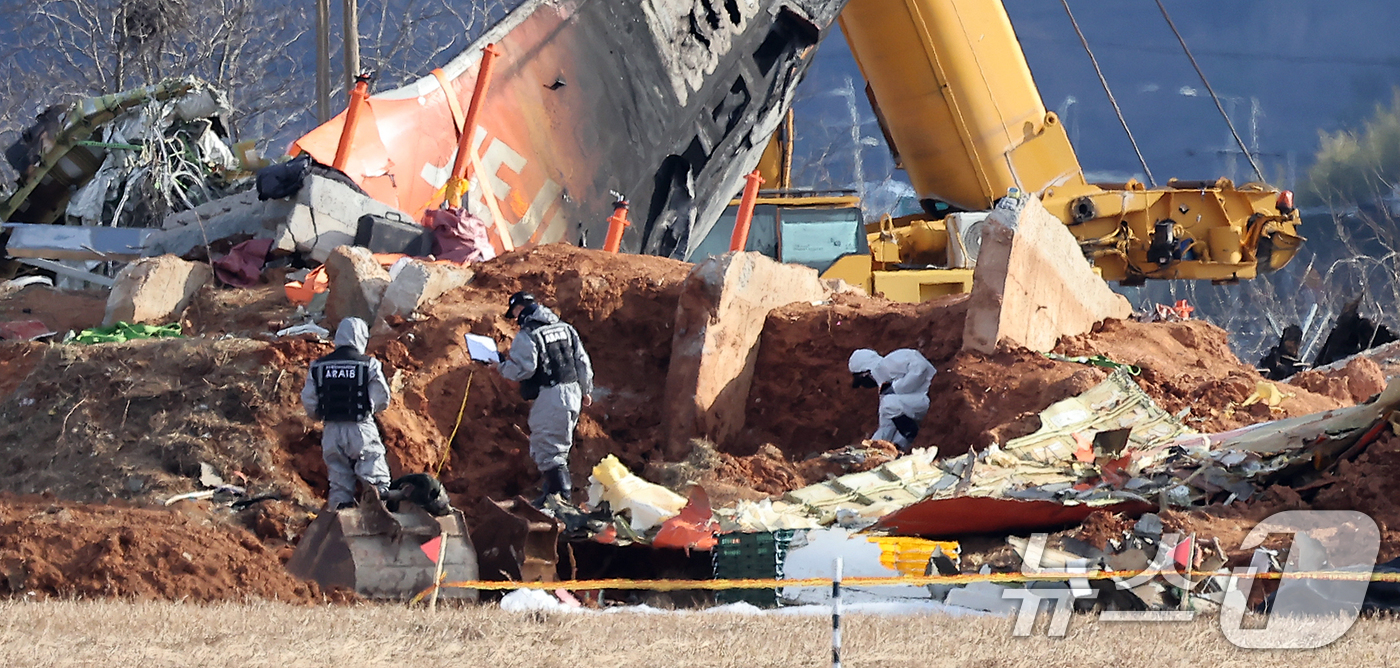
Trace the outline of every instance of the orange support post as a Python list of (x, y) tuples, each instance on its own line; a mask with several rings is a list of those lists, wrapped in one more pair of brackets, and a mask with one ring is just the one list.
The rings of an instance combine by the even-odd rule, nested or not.
[(625, 199), (619, 198), (614, 204), (614, 214), (608, 218), (609, 226), (608, 232), (603, 249), (606, 252), (615, 253), (619, 252), (624, 229), (630, 225), (627, 219), (629, 204)]
[(746, 246), (750, 227), (760, 185), (765, 182), (757, 169), (745, 177), (747, 182), (744, 190), (733, 233), (731, 238), (730, 251), (743, 251)]
[(360, 111), (369, 97), (369, 84), (373, 75), (369, 73), (363, 73), (356, 76), (356, 83), (352, 90), (344, 124), (335, 157), (332, 167), (343, 172), (346, 166), (359, 120)]
[(474, 137), (481, 105), (490, 83), (496, 58), (504, 52), (494, 44), (488, 44), (484, 49), (473, 94), (459, 139), (459, 145), (447, 191), (446, 201), (450, 206), (457, 207), (461, 206), (461, 198), (465, 190), (464, 184), (470, 160), (470, 153), (473, 149)]

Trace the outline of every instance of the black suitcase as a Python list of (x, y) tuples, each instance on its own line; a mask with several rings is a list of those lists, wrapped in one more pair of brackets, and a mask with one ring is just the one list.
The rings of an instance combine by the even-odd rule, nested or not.
[(365, 214), (358, 219), (354, 245), (365, 247), (376, 253), (400, 253), (415, 257), (424, 257), (432, 254), (434, 235), (432, 230), (406, 218), (398, 212), (388, 212), (387, 216), (372, 214)]

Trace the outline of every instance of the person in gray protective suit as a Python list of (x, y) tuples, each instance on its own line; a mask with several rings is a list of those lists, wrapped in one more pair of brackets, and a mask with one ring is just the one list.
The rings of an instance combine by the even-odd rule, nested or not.
[(364, 354), (368, 338), (368, 326), (362, 319), (351, 317), (341, 321), (335, 336), (336, 350), (311, 364), (301, 396), (302, 403), (309, 414), (324, 421), (322, 452), (327, 468), (330, 488), (328, 505), (333, 510), (355, 507), (356, 478), (377, 490), (382, 498), (388, 495), (391, 481), (383, 444), (373, 416), (388, 407), (389, 387), (379, 361)]
[(930, 407), (929, 388), (937, 369), (919, 352), (911, 349), (898, 349), (883, 357), (870, 348), (853, 351), (847, 366), (853, 377), (852, 387), (879, 388), (878, 429), (869, 439), (893, 442), (900, 451), (907, 454)]
[(593, 372), (590, 359), (575, 329), (562, 321), (549, 309), (537, 303), (530, 293), (518, 292), (510, 298), (507, 315), (516, 319), (521, 328), (512, 343), (507, 359), (499, 365), (498, 370), (506, 379), (519, 382), (523, 398), (533, 401), (528, 423), (530, 430), (530, 453), (543, 478), (543, 492), (541, 502), (552, 494), (559, 494), (565, 502), (570, 502), (572, 490), (568, 459), (582, 406), (590, 405), (593, 386)]

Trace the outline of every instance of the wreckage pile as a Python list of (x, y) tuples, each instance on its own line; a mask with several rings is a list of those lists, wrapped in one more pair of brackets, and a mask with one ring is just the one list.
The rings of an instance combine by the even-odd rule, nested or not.
[[(578, 327), (597, 367), (599, 395), (582, 419), (572, 462), (580, 489), (594, 466), (611, 454), (627, 468), (684, 495), (694, 482), (711, 491), (722, 527), (755, 529), (837, 523), (840, 481), (907, 479), (910, 498), (841, 517), (848, 525), (899, 524), (899, 506), (953, 494), (1026, 502), (1077, 499), (1087, 512), (1056, 521), (1071, 524), (1101, 507), (1093, 493), (1137, 505), (1108, 510), (1134, 513), (1155, 507), (1165, 493), (1170, 507), (1215, 505), (1189, 516), (1199, 532), (1247, 513), (1247, 498), (1275, 506), (1284, 497), (1323, 508), (1357, 503), (1387, 514), (1378, 490), (1390, 437), (1298, 488), (1273, 486), (1272, 477), (1247, 491), (1231, 482), (1268, 469), (1262, 457), (1160, 446), (1168, 440), (1333, 409), (1348, 403), (1285, 385), (1281, 397), (1253, 401), (1262, 379), (1227, 353), (1222, 332), (1205, 323), (1107, 322), (1092, 332), (1063, 340), (1055, 350), (1064, 357), (1095, 355), (1137, 368), (1139, 376), (1004, 346), (990, 355), (961, 349), (965, 298), (909, 306), (818, 286), (783, 305), (766, 282), (751, 285), (762, 301), (721, 280), (726, 304), (759, 301), (723, 325), (750, 336), (719, 339), (756, 347), (747, 395), (706, 412), (688, 403), (658, 402), (685, 356), (687, 337), (716, 334), (715, 324), (678, 333), (689, 288), (703, 273), (684, 263), (654, 257), (614, 255), (551, 244), (472, 265), (470, 281), (410, 313), (381, 319), (369, 351), (384, 361), (398, 398), (380, 420), (394, 473), (439, 470), (454, 503), (476, 518), (484, 500), (532, 493), (537, 478), (526, 455), (526, 407), (513, 386), (469, 360), (462, 335), (474, 332), (506, 345), (514, 329), (501, 315), (508, 294), (530, 289)], [(0, 450), (6, 463), (0, 488), (12, 494), (48, 493), (57, 509), (75, 502), (152, 504), (198, 489), (241, 488), (242, 496), (175, 502), (186, 517), (233, 536), (227, 544), (276, 566), (326, 492), (317, 425), (304, 416), (297, 398), (308, 362), (331, 348), (313, 335), (275, 336), (301, 317), (276, 284), (233, 290), (205, 284), (193, 294), (181, 320), (185, 338), (96, 345), (0, 344), (5, 376)], [(936, 405), (919, 440), (923, 461), (912, 469), (886, 444), (861, 442), (875, 418), (871, 397), (852, 392), (844, 361), (853, 347), (920, 348), (940, 369), (931, 393)], [(1117, 387), (1165, 429), (1128, 447), (1149, 457), (1138, 464), (1118, 463), (1112, 445), (1060, 436), (1055, 457), (1080, 463), (1046, 469), (1037, 486), (1011, 485), (995, 474), (1047, 458), (1022, 454), (1042, 445), (1046, 408), (1066, 400), (1094, 403), (1095, 387)], [(0, 299), (0, 305), (74, 328), (100, 324), (99, 304), (57, 315), (44, 307), (62, 291), (30, 285)], [(332, 279), (327, 309), (346, 292), (364, 295), (362, 277), (351, 270)], [(770, 523), (784, 506), (803, 506), (802, 522)], [(50, 593), (89, 591), (54, 580), (32, 589)], [(235, 510), (222, 498), (278, 498)], [(770, 271), (763, 257), (725, 257)], [(1210, 460), (1232, 479), (1219, 479), (1201, 467)], [(1089, 413), (1084, 431), (1105, 431)], [(691, 410), (689, 421), (676, 421), (677, 410)]]

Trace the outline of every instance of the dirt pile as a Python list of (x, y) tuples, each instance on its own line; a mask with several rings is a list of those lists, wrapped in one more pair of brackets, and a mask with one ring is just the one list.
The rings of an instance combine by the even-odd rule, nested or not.
[(469, 359), (462, 336), (469, 333), (493, 337), (505, 352), (517, 328), (503, 316), (510, 293), (526, 289), (577, 329), (593, 361), (596, 386), (593, 405), (583, 410), (570, 463), (576, 488), (584, 488), (590, 469), (610, 453), (637, 471), (660, 456), (663, 416), (660, 403), (669, 362), (673, 325), (680, 288), (691, 266), (657, 257), (610, 254), (556, 244), (508, 254), (477, 266), (474, 282), (450, 293), (426, 309), (425, 319), (397, 324), (390, 335), (371, 339), (370, 352), (385, 361), (386, 368), (404, 371), (403, 395), (380, 419), (395, 471), (435, 471), (461, 409), (462, 419), (441, 479), (460, 508), (476, 508), (482, 497), (504, 498), (534, 491), (539, 478), (528, 455), (527, 419), (529, 408), (514, 384)]
[(672, 463), (650, 462), (643, 473), (645, 478), (685, 495), (692, 484), (704, 487), (715, 507), (721, 507), (742, 500), (758, 500), (781, 495), (789, 491), (844, 475), (871, 470), (898, 457), (898, 449), (891, 443), (880, 441), (866, 441), (858, 446), (850, 446), (796, 460), (774, 445), (764, 444), (753, 455), (737, 456), (717, 451), (714, 445), (701, 439), (693, 439), (689, 444), (691, 452), (683, 461)]
[[(745, 431), (725, 451), (740, 456), (755, 454), (764, 443), (777, 444), (789, 457), (798, 459), (862, 441), (874, 431), (876, 397), (873, 391), (852, 388), (847, 363), (851, 352), (860, 348), (874, 348), (883, 353), (902, 347), (918, 349), (942, 372), (961, 347), (966, 296), (919, 304), (903, 304), (859, 295), (837, 294), (828, 305), (800, 303), (777, 309), (769, 315), (760, 342), (752, 386), (747, 405)], [(944, 439), (935, 437), (940, 430), (927, 422), (916, 444), (918, 448)]]
[(106, 291), (89, 291), (59, 290), (44, 286), (29, 286), (19, 289), (0, 292), (0, 321), (39, 320), (60, 335), (71, 330), (76, 332), (88, 328), (100, 326), (103, 318), (106, 302)]
[(0, 500), (0, 567), (6, 594), (22, 597), (112, 597), (171, 600), (214, 601), (258, 598), (307, 603), (326, 600), (315, 584), (303, 582), (287, 573), (276, 555), (247, 531), (234, 530), (201, 519), (198, 507), (189, 512), (61, 503), (42, 500), (7, 498)]
[(273, 345), (241, 339), (215, 340), (171, 339), (90, 346), (6, 345), (0, 353), (17, 374), (12, 393), (0, 400), (0, 491), (22, 494), (46, 492), (71, 501), (100, 502), (114, 499), (154, 501), (194, 489), (203, 462), (231, 483), (249, 486), (256, 493), (273, 492), (314, 505), (314, 495), (301, 479), (296, 453), (286, 450), (280, 434), (309, 431), (311, 425), (297, 406), (301, 378), (283, 367), (289, 352), (317, 348), (311, 344), (291, 340)]
[(1385, 389), (1387, 375), (1384, 369), (1373, 360), (1363, 356), (1357, 356), (1338, 368), (1311, 370), (1299, 373), (1289, 380), (1290, 385), (1301, 387), (1315, 393), (1328, 396), (1345, 405), (1362, 403)]
[[(792, 305), (770, 314), (760, 347), (744, 436), (726, 451), (741, 455), (753, 454), (764, 443), (776, 443), (793, 458), (858, 442), (875, 430), (877, 399), (872, 391), (852, 389), (845, 361), (855, 348), (872, 347), (883, 353), (902, 347), (918, 349), (939, 369), (930, 388), (932, 408), (915, 443), (916, 447), (938, 446), (941, 455), (953, 455), (1030, 433), (1039, 428), (1038, 413), (1053, 403), (1082, 393), (1107, 377), (1109, 371), (1100, 367), (1055, 361), (1027, 350), (1002, 348), (992, 355), (960, 352), (966, 305), (959, 297), (917, 305), (892, 303), (873, 298), (841, 295), (830, 306)], [(1267, 420), (1318, 412), (1342, 405), (1334, 399), (1289, 386), (1281, 410), (1241, 406), (1263, 378), (1229, 351), (1225, 332), (1207, 322), (1147, 323), (1111, 320), (1100, 325), (1091, 333), (1062, 340), (1056, 351), (1068, 356), (1102, 356), (1142, 368), (1139, 385), (1172, 414), (1188, 409), (1187, 424), (1203, 432), (1224, 431)]]
[(1056, 351), (1071, 356), (1100, 354), (1118, 362), (1134, 365), (1142, 370), (1139, 385), (1167, 411), (1174, 413), (1189, 409), (1186, 424), (1202, 432), (1221, 432), (1264, 421), (1320, 412), (1345, 405), (1335, 399), (1298, 388), (1280, 385), (1285, 394), (1280, 410), (1270, 411), (1264, 406), (1244, 407), (1240, 406), (1264, 380), (1253, 367), (1240, 361), (1229, 348), (1226, 332), (1205, 321), (1193, 320), (1184, 322), (1142, 323), (1127, 321), (1107, 321), (1090, 334), (1062, 341)]

